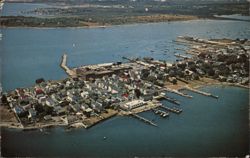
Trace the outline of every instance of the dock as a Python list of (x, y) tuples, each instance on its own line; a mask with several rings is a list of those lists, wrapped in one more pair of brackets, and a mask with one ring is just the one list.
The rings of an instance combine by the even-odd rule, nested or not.
[(164, 100), (165, 99), (170, 102), (177, 105), (180, 105), (180, 102), (177, 100), (173, 98), (166, 96), (164, 96)]
[(156, 114), (160, 115), (161, 117), (165, 118), (169, 116), (169, 112), (164, 111), (157, 109), (152, 109), (152, 111)]
[(162, 105), (159, 107), (170, 112), (177, 113), (175, 114), (180, 114), (182, 111), (182, 109), (176, 108), (172, 108), (165, 106)]
[(194, 92), (198, 94), (199, 94), (210, 97), (218, 99), (219, 97), (207, 92), (199, 91), (201, 90), (194, 89), (190, 87), (187, 86), (182, 89), (184, 89)]
[(66, 63), (67, 63), (67, 56), (65, 53), (62, 57), (61, 65), (60, 65), (70, 77), (76, 77), (76, 73), (68, 67)]
[(165, 95), (160, 95), (157, 97), (155, 98), (159, 100), (163, 99), (167, 100), (167, 101), (177, 105), (180, 105), (180, 102), (176, 99), (169, 97)]
[(177, 90), (166, 88), (162, 89), (164, 90), (172, 93), (174, 93), (181, 96), (189, 98), (192, 98), (192, 96), (187, 94), (185, 94), (181, 92), (180, 92)]
[(132, 116), (138, 119), (143, 121), (144, 122), (153, 126), (158, 127), (156, 126), (158, 125), (153, 122), (143, 117), (136, 114), (132, 114), (134, 113), (130, 114)]

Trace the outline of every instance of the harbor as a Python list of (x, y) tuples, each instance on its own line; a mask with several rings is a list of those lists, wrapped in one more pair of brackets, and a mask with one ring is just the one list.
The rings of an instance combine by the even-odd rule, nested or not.
[[(194, 87), (204, 84), (215, 82), (215, 73), (219, 74), (217, 83), (221, 82), (230, 84), (239, 80), (242, 86), (246, 86), (247, 82), (245, 82), (248, 78), (243, 76), (247, 73), (244, 69), (240, 71), (242, 73), (234, 76), (231, 81), (230, 77), (235, 71), (230, 70), (225, 74), (223, 69), (224, 65), (220, 62), (211, 61), (212, 67), (207, 62), (212, 57), (207, 55), (200, 56), (201, 52), (194, 57), (190, 58), (183, 55), (175, 55), (183, 59), (172, 64), (165, 61), (157, 60), (150, 57), (138, 58), (134, 58), (122, 57), (129, 62), (120, 62), (102, 63), (91, 65), (84, 65), (73, 68), (67, 67), (67, 55), (63, 54), (60, 66), (69, 77), (63, 80), (55, 81), (44, 81), (44, 79), (37, 79), (35, 86), (28, 88), (18, 88), (6, 95), (6, 103), (11, 109), (24, 129), (36, 129), (41, 121), (44, 125), (40, 127), (63, 125), (73, 128), (88, 128), (116, 115), (125, 116), (132, 116), (150, 125), (157, 126), (154, 122), (140, 116), (139, 113), (152, 110), (156, 114), (164, 118), (169, 116), (169, 112), (177, 114), (182, 113), (181, 102), (172, 97), (168, 96), (169, 92), (190, 99), (195, 99), (190, 94), (186, 94), (183, 90), (190, 91), (208, 97), (219, 99), (217, 95), (199, 90)], [(177, 42), (181, 42), (188, 43), (196, 47), (191, 49), (199, 49), (203, 53), (209, 47), (200, 48), (195, 44), (199, 43), (206, 44), (217, 51), (224, 48), (228, 42), (199, 39), (188, 37), (178, 37)], [(239, 44), (244, 48), (233, 62), (246, 62), (244, 57), (248, 54), (243, 53), (248, 47), (248, 41), (230, 44), (230, 49), (238, 49)], [(179, 108), (163, 105), (158, 101), (163, 99), (172, 104), (180, 106)], [(214, 55), (214, 60), (220, 58)], [(230, 78), (227, 78), (221, 75), (226, 75)]]

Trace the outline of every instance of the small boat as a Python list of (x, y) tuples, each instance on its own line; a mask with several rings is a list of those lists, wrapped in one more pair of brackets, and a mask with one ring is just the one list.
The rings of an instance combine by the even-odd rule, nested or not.
[(104, 136), (103, 139), (104, 140), (108, 139)]
[(167, 117), (168, 115), (169, 114), (165, 113), (164, 112), (163, 117)]

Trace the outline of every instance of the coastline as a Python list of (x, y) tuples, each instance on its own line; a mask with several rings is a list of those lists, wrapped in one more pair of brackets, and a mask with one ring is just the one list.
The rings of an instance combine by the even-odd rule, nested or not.
[[(82, 22), (77, 25), (73, 26), (74, 25), (68, 26), (70, 25), (62, 25), (58, 26), (57, 24), (51, 24), (51, 26), (45, 23), (43, 26), (37, 26), (38, 24), (40, 25), (40, 23), (34, 24), (29, 24), (27, 25), (22, 23), (13, 25), (8, 24), (8, 25), (1, 24), (0, 28), (84, 28), (88, 29), (97, 28), (103, 28), (115, 26), (133, 25), (140, 24), (146, 24), (155, 23), (168, 22), (183, 21), (198, 20), (207, 19), (196, 16), (184, 15), (178, 15), (180, 14), (175, 15), (169, 14), (157, 14), (159, 15), (141, 16), (134, 16), (124, 17), (125, 21), (126, 19), (128, 21), (120, 22), (118, 21), (122, 18), (114, 19), (113, 18), (114, 22), (105, 22), (105, 24), (101, 24), (97, 22), (93, 24), (92, 23), (88, 24), (87, 22)], [(21, 19), (30, 18), (34, 18), (32, 17), (21, 17)], [(4, 16), (0, 18), (9, 18)], [(80, 25), (83, 24), (83, 23), (88, 25)], [(16, 18), (15, 15), (14, 18)], [(18, 20), (18, 19), (19, 18), (15, 19)], [(33, 25), (35, 26), (30, 26)]]
[[(127, 22), (120, 24), (109, 24), (101, 25), (101, 24), (85, 26), (86, 25), (80, 26), (82, 25), (76, 26), (26, 26), (28, 25), (22, 26), (7, 26), (1, 25), (0, 28), (4, 29), (7, 28), (27, 28), (44, 29), (51, 29), (66, 28), (70, 28), (74, 29), (75, 28), (92, 29), (102, 28), (103, 29), (111, 27), (122, 26), (130, 26), (142, 24), (150, 24), (161, 23), (165, 23), (187, 21), (204, 20), (224, 20), (235, 21), (250, 22), (250, 20), (237, 19), (233, 18), (215, 17), (216, 16), (208, 17), (202, 17), (194, 16), (194, 18), (186, 19), (177, 19), (165, 20), (147, 21), (136, 21), (136, 20), (132, 22)], [(134, 17), (130, 17), (128, 18), (132, 18)], [(181, 16), (180, 14), (179, 16)]]
[[(19, 129), (24, 131), (29, 130), (36, 130), (46, 128), (53, 128), (62, 127), (69, 128), (67, 127), (74, 128), (79, 128), (77, 127), (73, 127), (77, 122), (70, 125), (60, 122), (55, 123), (57, 122), (46, 124), (39, 124), (32, 126), (23, 127), (20, 123), (12, 122), (2, 122), (1, 120), (0, 124), (0, 128), (15, 129)], [(250, 86), (245, 86), (232, 83), (223, 82), (219, 82), (219, 81), (214, 80), (210, 82), (203, 82), (203, 84), (192, 83), (186, 84), (186, 86), (190, 86), (191, 88), (198, 89), (198, 90), (204, 87), (211, 87), (215, 86), (224, 87), (236, 87), (244, 89), (250, 89)], [(95, 119), (92, 118), (92, 120), (90, 124), (85, 124), (83, 127), (86, 129), (90, 128), (98, 124), (99, 123), (116, 116), (126, 116), (130, 115), (128, 113), (118, 112), (112, 112), (112, 114), (108, 115), (109, 116), (103, 118)], [(183, 89), (183, 86), (179, 87), (181, 85), (173, 85), (172, 87), (171, 85), (171, 90), (175, 90), (179, 91)], [(146, 108), (148, 109), (142, 109), (138, 108), (136, 113), (139, 113), (147, 111), (151, 109), (151, 107)], [(82, 121), (86, 123), (91, 119), (86, 120), (88, 121)], [(157, 107), (159, 107), (155, 105), (153, 105), (151, 106)], [(205, 78), (208, 79), (210, 78)]]

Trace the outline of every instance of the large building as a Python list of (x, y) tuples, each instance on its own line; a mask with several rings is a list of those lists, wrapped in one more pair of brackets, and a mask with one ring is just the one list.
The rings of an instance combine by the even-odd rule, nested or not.
[(125, 110), (131, 110), (144, 105), (147, 103), (142, 100), (134, 100), (129, 102), (128, 102), (121, 105), (121, 108)]

